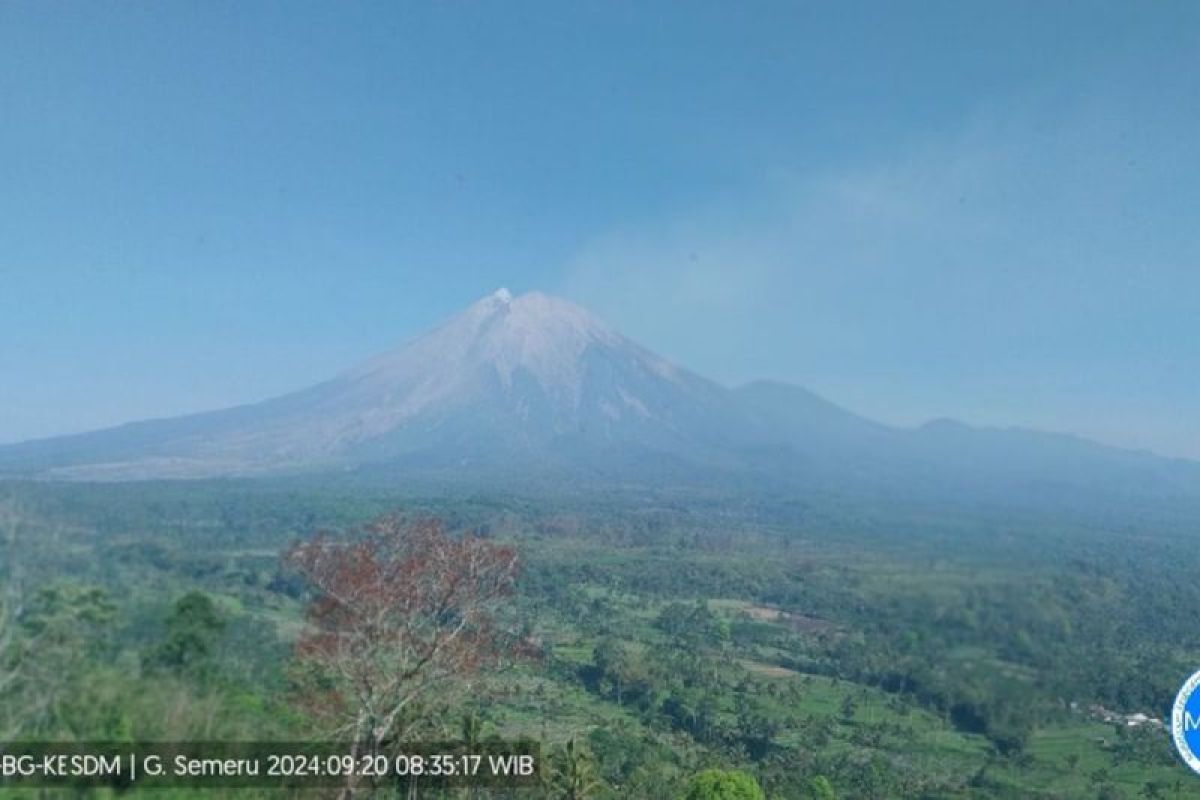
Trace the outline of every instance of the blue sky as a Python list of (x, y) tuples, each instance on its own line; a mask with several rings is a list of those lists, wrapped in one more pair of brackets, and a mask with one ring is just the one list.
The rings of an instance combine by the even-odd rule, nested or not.
[(940, 416), (1075, 432), (1117, 444), (1200, 458), (1200, 4), (1188, 2), (652, 3), (283, 3), (279, 2), (0, 3), (0, 442), (252, 401), (311, 383), (419, 332), (497, 286), (550, 291), (581, 302), (648, 347), (727, 384), (765, 376), (800, 383), (860, 412), (905, 425)]

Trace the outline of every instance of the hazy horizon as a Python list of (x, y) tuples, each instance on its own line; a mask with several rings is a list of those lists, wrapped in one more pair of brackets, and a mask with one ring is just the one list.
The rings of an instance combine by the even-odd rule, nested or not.
[(904, 9), (869, 3), (823, 8), (768, 4), (754, 16), (716, 4), (563, 8), (535, 3), (461, 14), (444, 7), (194, 4), (72, 6), (66, 13), (34, 2), (0, 5), (0, 95), (6, 107), (0, 192), (0, 357), (0, 442), (13, 442), (252, 402), (305, 387), (414, 336), (500, 286), (558, 294), (588, 307), (624, 334), (686, 368), (730, 386), (764, 378), (799, 384), (867, 417), (905, 426), (936, 418), (1073, 433), (1114, 445), (1200, 459), (1196, 318), (1200, 141), (1200, 8), (1192, 4), (1061, 6), (1026, 3), (967, 8), (947, 3)]
[[(846, 410), (856, 414), (860, 414), (866, 418), (884, 422), (900, 428), (916, 428), (928, 423), (943, 421), (948, 419), (974, 426), (987, 428), (992, 427), (1000, 429), (1026, 429), (1022, 426), (1012, 425), (993, 425), (981, 424), (953, 417), (932, 417), (912, 423), (875, 418), (840, 403), (835, 398), (825, 397)], [(356, 363), (347, 365), (336, 374), (326, 375), (324, 379), (335, 378), (348, 373), (352, 373), (356, 370), (375, 361), (378, 357), (401, 349), (411, 342), (418, 340), (431, 333), (442, 324), (439, 323), (431, 328), (423, 330), (399, 342), (395, 346), (386, 351), (375, 352), (362, 357)], [(116, 427), (129, 422), (138, 422), (156, 419), (167, 419), (179, 416), (186, 416), (193, 413), (218, 411), (244, 405), (252, 405), (259, 402), (274, 399), (280, 395), (274, 395), (270, 397), (256, 398), (230, 406), (193, 409), (161, 417), (151, 417), (120, 421), (111, 427)], [(480, 298), (475, 298), (475, 302), (480, 303), (487, 301), (494, 297), (500, 297), (506, 301), (528, 294), (539, 295), (547, 294), (535, 289), (527, 293), (513, 294), (507, 286), (499, 288), (493, 292)], [(717, 383), (728, 388), (734, 388), (756, 382), (764, 382), (786, 383), (777, 379), (769, 378), (755, 378), (739, 383), (722, 383), (718, 379)], [(0, 445), (55, 437), (61, 435), (68, 436), (75, 433), (85, 433), (96, 429), (87, 429), (79, 431), (67, 431), (61, 434), (52, 434), (47, 437), (41, 437), (13, 442), (0, 442)], [(308, 386), (295, 386), (283, 394), (310, 387)], [(1050, 433), (1073, 433), (1069, 431), (1053, 431), (1045, 430)], [(675, 364), (691, 371), (695, 372), (684, 364)], [(702, 375), (700, 376), (712, 380), (710, 376)], [(1189, 458), (1186, 454), (1183, 458)], [(1130, 448), (1136, 450), (1141, 448)]]

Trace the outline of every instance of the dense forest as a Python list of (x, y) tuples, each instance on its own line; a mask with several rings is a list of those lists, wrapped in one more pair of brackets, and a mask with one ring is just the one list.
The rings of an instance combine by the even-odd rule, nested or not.
[[(776, 503), (731, 505), (709, 497), (600, 495), (553, 501), (463, 493), (457, 496), (230, 481), (196, 484), (75, 485), (10, 483), (0, 487), (4, 581), (0, 720), (6, 741), (289, 741), (339, 735), (535, 742), (542, 754), (538, 787), (512, 791), (518, 796), (557, 798), (1037, 798), (1168, 798), (1198, 796), (1196, 780), (1177, 764), (1162, 722), (1179, 684), (1200, 664), (1200, 633), (1192, 616), (1200, 591), (1188, 578), (1198, 559), (1179, 526), (1145, 530), (1117, 522), (931, 514), (921, 508), (883, 513), (835, 499), (793, 508)], [(329, 698), (345, 698), (328, 677), (341, 668), (321, 631), (357, 625), (325, 600), (353, 589), (372, 598), (381, 614), (402, 607), (395, 640), (418, 652), (445, 621), (470, 621), (471, 646), (438, 646), (428, 693), (403, 700), (404, 711), (368, 725)], [(468, 562), (475, 594), (454, 598), (429, 628), (408, 625), (431, 601), (415, 589), (429, 572), (411, 573), (417, 555), (446, 586)], [(505, 791), (463, 787), (450, 796), (506, 796)], [(346, 583), (345, 573), (382, 576), (373, 584)], [(385, 520), (389, 539), (368, 547)]]

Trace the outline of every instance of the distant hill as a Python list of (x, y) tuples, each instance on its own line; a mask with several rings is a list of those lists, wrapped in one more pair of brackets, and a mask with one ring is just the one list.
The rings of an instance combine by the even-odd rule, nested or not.
[(0, 475), (100, 481), (337, 473), (355, 475), (437, 473), (447, 480), (477, 481), (497, 476), (566, 482), (747, 486), (964, 498), (1087, 502), (1087, 498), (1200, 499), (1200, 464), (1107, 447), (1070, 436), (1011, 429), (977, 429), (952, 421), (938, 421), (913, 430), (889, 427), (854, 414), (798, 386), (761, 381), (731, 390), (671, 363), (629, 340), (575, 304), (537, 292), (515, 297), (503, 289), (479, 301), (430, 332), (320, 384), (256, 404), (177, 418), (137, 422), (106, 430), (0, 447)]

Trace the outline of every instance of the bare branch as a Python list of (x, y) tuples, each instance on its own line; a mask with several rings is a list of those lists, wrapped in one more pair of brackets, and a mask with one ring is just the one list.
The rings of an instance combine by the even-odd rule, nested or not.
[(508, 648), (508, 638), (496, 622), (511, 591), (520, 565), (514, 549), (471, 536), (450, 536), (439, 521), (431, 519), (411, 521), (391, 515), (367, 525), (360, 538), (339, 542), (324, 534), (292, 548), (285, 559), (309, 580), (316, 593), (308, 611), (309, 626), (297, 645), (298, 660), (317, 676), (302, 701), (324, 721), (327, 731), (348, 734), (375, 747), (424, 721), (409, 716), (410, 710), (432, 699), (433, 693), (463, 682), (475, 673), (499, 660)]

